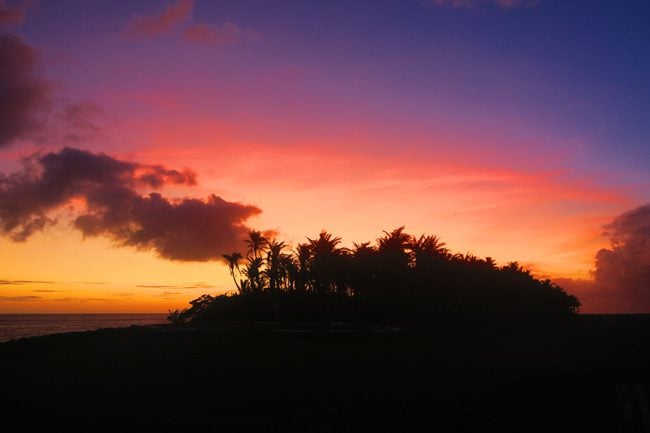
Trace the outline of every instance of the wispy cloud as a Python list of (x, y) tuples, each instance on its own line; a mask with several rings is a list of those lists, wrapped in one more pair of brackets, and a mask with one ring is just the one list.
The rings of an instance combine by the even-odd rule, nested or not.
[(58, 302), (120, 302), (122, 299), (99, 298), (87, 297), (66, 297), (64, 298), (57, 298), (51, 299), (51, 301)]
[(201, 282), (197, 283), (196, 283), (185, 286), (181, 286), (178, 288), (187, 289), (208, 289), (215, 288), (215, 286), (206, 283)]
[(227, 22), (220, 26), (210, 24), (200, 23), (186, 27), (183, 32), (183, 37), (187, 42), (212, 46), (229, 45), (244, 40), (256, 40), (260, 38), (259, 33), (249, 28), (243, 29), (235, 23)]
[(41, 293), (67, 293), (71, 291), (66, 290), (60, 290), (42, 289), (34, 289), (36, 290), (31, 290), (32, 292)]
[(541, 0), (431, 0), (431, 2), (434, 6), (467, 9), (477, 9), (483, 7), (497, 7), (504, 10), (511, 9), (531, 7), (539, 4)]
[(0, 29), (4, 26), (21, 25), (25, 19), (27, 10), (31, 4), (31, 0), (15, 1), (11, 3), (5, 0), (0, 0)]
[(162, 11), (148, 15), (135, 17), (127, 25), (124, 31), (127, 36), (152, 38), (169, 32), (177, 28), (189, 19), (194, 5), (194, 0), (180, 0), (168, 6)]
[(183, 40), (189, 43), (210, 46), (217, 46), (230, 45), (242, 41), (252, 41), (260, 39), (260, 33), (249, 27), (244, 28), (235, 23), (227, 21), (220, 25), (202, 22), (189, 23), (194, 5), (193, 0), (180, 0), (151, 15), (137, 16), (128, 22), (123, 32), (126, 36), (138, 38), (153, 38), (180, 30)]
[(43, 298), (39, 296), (34, 296), (31, 295), (27, 296), (0, 296), (0, 302), (26, 302), (42, 300)]
[(141, 288), (162, 289), (173, 289), (177, 290), (186, 289), (214, 289), (216, 286), (202, 282), (197, 282), (195, 283), (191, 283), (175, 285), (166, 285), (146, 284), (136, 285), (135, 287)]
[(55, 282), (50, 281), (28, 280), (0, 280), (0, 285), (14, 285), (35, 284), (52, 284)]
[(58, 120), (62, 123), (65, 129), (63, 140), (67, 143), (74, 145), (87, 142), (90, 140), (96, 140), (101, 134), (103, 128), (99, 125), (107, 116), (105, 111), (93, 102), (83, 101), (65, 106), (56, 116)]

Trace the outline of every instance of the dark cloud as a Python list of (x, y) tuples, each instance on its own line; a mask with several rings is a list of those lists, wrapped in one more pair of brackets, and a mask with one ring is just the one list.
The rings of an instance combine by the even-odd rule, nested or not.
[(611, 238), (611, 247), (597, 252), (594, 275), (596, 283), (612, 296), (626, 301), (629, 305), (629, 310), (644, 311), (650, 312), (650, 203), (617, 216), (611, 223), (605, 226), (606, 234)]
[(205, 199), (188, 198), (169, 200), (157, 192), (141, 195), (142, 190), (156, 190), (169, 184), (192, 185), (196, 183), (195, 173), (189, 170), (172, 170), (159, 165), (151, 165), (119, 160), (103, 154), (96, 154), (73, 148), (64, 148), (60, 152), (34, 156), (23, 161), (23, 169), (0, 179), (0, 233), (16, 241), (24, 241), (36, 232), (55, 222), (54, 211), (66, 205), (74, 198), (83, 200), (85, 207), (75, 218), (74, 227), (88, 237), (103, 236), (111, 239), (121, 246), (128, 246), (143, 250), (153, 250), (164, 259), (185, 261), (202, 261), (219, 259), (224, 251), (238, 250), (249, 229), (244, 223), (246, 219), (261, 212), (257, 207), (226, 201), (212, 194)]
[(592, 272), (594, 280), (561, 278), (553, 280), (559, 285), (578, 297), (582, 303), (582, 310), (589, 313), (635, 313), (650, 312), (650, 203), (627, 212), (613, 219), (613, 221), (605, 226), (605, 234), (610, 237), (611, 246), (597, 252), (595, 259), (595, 268)]
[(169, 32), (176, 28), (189, 19), (193, 6), (193, 0), (180, 0), (168, 6), (163, 10), (154, 14), (145, 16), (140, 16), (130, 21), (125, 30), (125, 35), (136, 37), (145, 37), (152, 38)]
[(5, 146), (18, 139), (31, 137), (38, 128), (40, 114), (49, 104), (49, 90), (47, 85), (36, 73), (37, 55), (34, 49), (19, 37), (14, 35), (5, 34), (0, 36), (0, 148)]

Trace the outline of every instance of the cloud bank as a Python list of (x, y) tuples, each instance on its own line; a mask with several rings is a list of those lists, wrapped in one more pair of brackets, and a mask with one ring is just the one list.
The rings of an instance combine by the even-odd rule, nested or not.
[(650, 203), (616, 216), (611, 223), (605, 225), (605, 233), (610, 239), (610, 247), (601, 249), (595, 256), (594, 269), (592, 273), (594, 280), (566, 279), (561, 278), (553, 280), (571, 293), (579, 297), (583, 304), (584, 311), (592, 313), (650, 313)]
[(620, 298), (626, 299), (631, 308), (635, 306), (645, 311), (650, 311), (650, 203), (617, 216), (611, 223), (605, 226), (606, 233), (611, 238), (611, 247), (597, 252), (594, 275), (597, 284)]
[(37, 54), (35, 50), (18, 36), (7, 34), (0, 36), (0, 148), (7, 146), (14, 140), (31, 137), (39, 125), (39, 115), (49, 104), (49, 90), (46, 82), (36, 75)]
[(243, 224), (248, 218), (261, 212), (257, 207), (226, 201), (214, 195), (201, 199), (193, 198), (167, 199), (158, 192), (140, 193), (144, 190), (158, 190), (167, 185), (195, 185), (196, 174), (189, 170), (176, 170), (157, 165), (144, 164), (116, 159), (104, 154), (96, 154), (82, 150), (67, 147), (59, 151), (24, 159), (22, 169), (7, 176), (0, 175), (0, 233), (16, 242), (26, 241), (30, 236), (56, 222), (55, 212), (71, 203), (73, 199), (83, 202), (81, 210), (74, 210), (74, 227), (86, 237), (107, 237), (119, 245), (154, 251), (162, 258), (183, 261), (203, 261), (220, 259), (224, 251), (237, 251), (250, 228)]

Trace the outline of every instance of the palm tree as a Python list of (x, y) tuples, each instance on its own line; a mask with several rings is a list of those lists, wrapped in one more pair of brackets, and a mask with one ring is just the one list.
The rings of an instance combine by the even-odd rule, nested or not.
[(266, 268), (263, 272), (269, 283), (269, 290), (273, 292), (277, 289), (282, 282), (287, 271), (285, 267), (286, 261), (286, 255), (281, 252), (287, 245), (283, 242), (279, 242), (275, 239), (268, 242), (266, 247), (268, 248), (266, 262)]
[(410, 260), (407, 250), (410, 246), (411, 236), (404, 232), (405, 227), (402, 226), (390, 232), (383, 231), (384, 235), (378, 239), (377, 239), (378, 251), (384, 265), (393, 269), (393, 270), (407, 266)]
[(357, 295), (362, 295), (367, 293), (374, 288), (377, 275), (377, 249), (368, 242), (355, 243), (352, 252), (352, 263), (350, 275), (350, 280), (353, 292)]
[(242, 292), (242, 287), (238, 282), (235, 276), (235, 269), (241, 277), (241, 271), (239, 267), (239, 260), (243, 257), (239, 252), (233, 252), (231, 255), (225, 254), (222, 257), (227, 260), (229, 268), (230, 273), (234, 281), (237, 288), (240, 293)]
[(496, 261), (492, 258), (492, 257), (489, 256), (485, 257), (484, 261), (487, 267), (492, 270), (496, 269), (497, 267)]
[(248, 280), (248, 286), (252, 292), (261, 292), (264, 288), (264, 276), (262, 272), (262, 268), (264, 263), (263, 259), (260, 257), (252, 257), (248, 259), (248, 263), (243, 271)]
[(341, 238), (335, 237), (324, 230), (320, 232), (318, 239), (307, 238), (308, 240), (311, 252), (311, 271), (314, 282), (315, 290), (319, 293), (325, 293), (331, 290), (337, 278), (337, 258), (342, 253), (342, 249), (336, 246), (341, 242)]
[(263, 252), (266, 247), (268, 242), (261, 232), (256, 230), (249, 231), (249, 238), (244, 241), (248, 247), (247, 253), (247, 257), (257, 258), (261, 257), (261, 253)]
[(427, 265), (437, 259), (446, 258), (448, 254), (448, 250), (445, 246), (445, 243), (440, 241), (440, 237), (433, 235), (424, 236), (424, 234), (417, 238), (413, 237), (409, 240), (408, 247), (411, 251), (413, 261), (416, 268), (423, 269), (427, 267)]
[(296, 270), (294, 280), (294, 285), (296, 290), (301, 292), (310, 289), (309, 285), (312, 259), (312, 249), (310, 244), (306, 243), (301, 243), (297, 245), (295, 252), (295, 260)]

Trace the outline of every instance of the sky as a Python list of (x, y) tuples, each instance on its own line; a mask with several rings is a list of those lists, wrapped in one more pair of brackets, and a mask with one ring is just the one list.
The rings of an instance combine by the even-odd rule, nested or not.
[(584, 313), (650, 312), (650, 53), (650, 3), (644, 0), (374, 0), (289, 1), (285, 0), (143, 0), (127, 2), (96, 0), (0, 0), (0, 205), (0, 313), (61, 312), (161, 312), (182, 307), (202, 293), (224, 293), (235, 289), (220, 255), (242, 247), (248, 229), (268, 230), (294, 246), (325, 229), (343, 238), (344, 245), (374, 240), (385, 231), (404, 225), (410, 234), (437, 234), (452, 251), (494, 257), (500, 265), (516, 259), (539, 277), (552, 279), (582, 300)]

